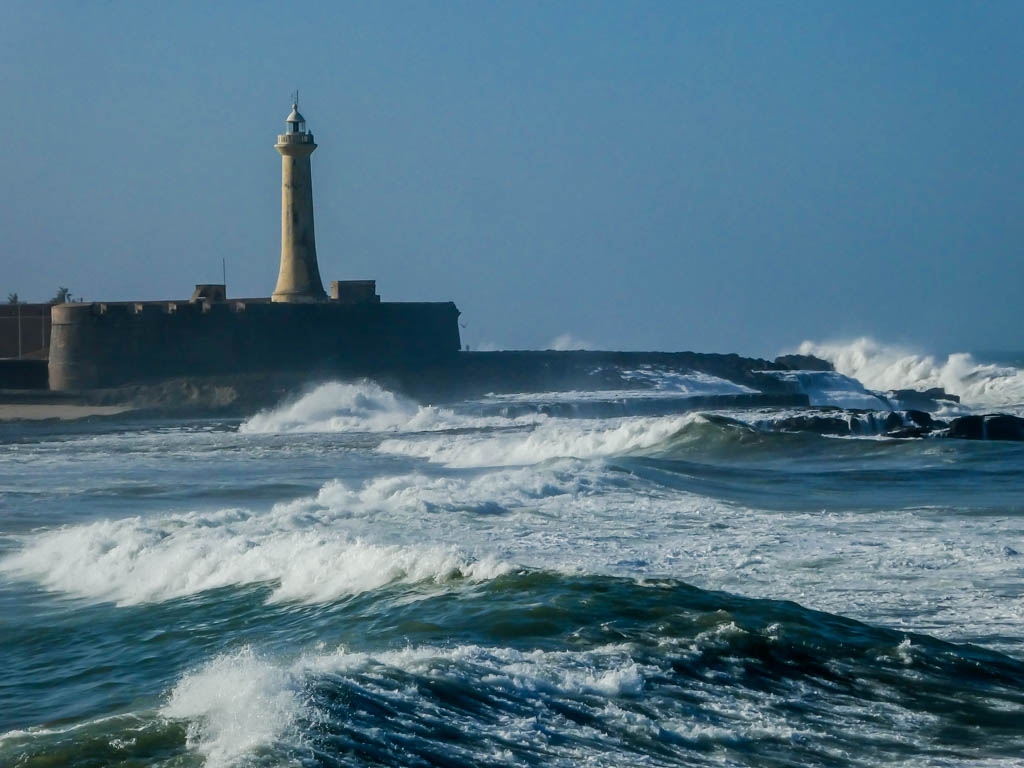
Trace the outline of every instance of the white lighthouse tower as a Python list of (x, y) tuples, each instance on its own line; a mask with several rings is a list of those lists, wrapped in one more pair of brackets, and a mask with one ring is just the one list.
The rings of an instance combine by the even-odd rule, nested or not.
[(310, 156), (317, 147), (312, 134), (306, 130), (305, 120), (298, 110), (296, 98), (286, 122), (286, 133), (278, 136), (275, 147), (282, 156), (282, 204), (281, 257), (279, 277), (271, 298), (273, 302), (312, 303), (326, 300), (318, 266), (315, 242)]

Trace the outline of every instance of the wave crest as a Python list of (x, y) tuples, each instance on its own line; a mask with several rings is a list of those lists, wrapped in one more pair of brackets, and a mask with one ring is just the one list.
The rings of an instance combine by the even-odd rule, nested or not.
[(316, 497), (278, 505), (263, 515), (233, 508), (210, 513), (190, 513), (153, 519), (137, 517), (101, 521), (39, 533), (27, 538), (24, 549), (0, 561), (0, 571), (39, 583), (47, 589), (95, 601), (110, 601), (123, 605), (159, 602), (229, 586), (276, 584), (269, 601), (325, 602), (399, 583), (444, 582), (451, 578), (488, 579), (507, 571), (509, 567), (490, 558), (475, 559), (446, 544), (375, 543), (338, 527), (339, 519), (374, 504), (401, 505), (407, 501), (401, 487), (388, 492), (372, 486), (353, 493), (339, 483), (328, 483)]
[(825, 342), (803, 341), (798, 350), (800, 354), (809, 354), (831, 361), (838, 372), (857, 379), (870, 389), (885, 391), (904, 389), (925, 390), (938, 387), (961, 397), (965, 405), (983, 408), (1024, 408), (1024, 371), (1015, 367), (980, 363), (968, 353), (952, 353), (944, 361), (897, 346), (884, 344), (868, 337), (863, 337), (850, 342)]
[(179, 680), (161, 714), (167, 718), (188, 721), (187, 745), (205, 757), (205, 764), (211, 768), (234, 765), (238, 759), (274, 744), (287, 735), (303, 712), (300, 694), (301, 679), (291, 671), (259, 658), (249, 646), (236, 652), (216, 657), (201, 668), (188, 673)]
[(370, 380), (352, 383), (332, 382), (323, 384), (297, 399), (252, 416), (240, 425), (239, 432), (252, 434), (267, 433), (331, 432), (354, 431), (379, 432), (404, 428), (414, 428), (418, 424), (425, 428), (436, 423), (442, 412), (435, 408), (419, 406), (414, 402), (385, 389)]
[(614, 420), (574, 421), (555, 419), (544, 422), (527, 432), (485, 433), (463, 437), (457, 441), (442, 437), (404, 439), (394, 438), (383, 441), (377, 449), (381, 452), (427, 459), (431, 462), (459, 468), (478, 467), (525, 466), (560, 458), (593, 459), (624, 455), (653, 448), (666, 442), (693, 424), (706, 422), (706, 418), (698, 412), (669, 417), (631, 417)]
[(531, 424), (546, 418), (544, 414), (534, 413), (512, 417), (504, 415), (486, 416), (457, 413), (451, 409), (419, 404), (408, 398), (384, 388), (370, 380), (354, 382), (328, 382), (299, 397), (250, 417), (239, 426), (239, 432), (245, 434), (336, 433), (434, 432), (455, 429)]

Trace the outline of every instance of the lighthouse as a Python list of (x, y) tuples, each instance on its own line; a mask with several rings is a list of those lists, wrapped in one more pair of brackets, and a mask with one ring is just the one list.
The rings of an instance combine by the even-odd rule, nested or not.
[(271, 298), (273, 302), (306, 303), (325, 301), (326, 297), (319, 272), (315, 243), (310, 154), (317, 148), (312, 134), (306, 130), (305, 118), (298, 112), (297, 98), (286, 121), (286, 133), (278, 136), (275, 147), (282, 157), (282, 214), (280, 271), (276, 287)]

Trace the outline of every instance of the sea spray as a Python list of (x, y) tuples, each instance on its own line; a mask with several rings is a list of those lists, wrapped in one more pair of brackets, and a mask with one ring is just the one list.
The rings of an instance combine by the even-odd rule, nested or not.
[(891, 409), (891, 405), (882, 394), (869, 391), (861, 382), (850, 376), (830, 371), (772, 371), (769, 375), (788, 383), (794, 388), (808, 395), (810, 405), (849, 409), (877, 410), (882, 408)]
[(311, 391), (271, 409), (259, 413), (242, 422), (237, 430), (242, 434), (264, 434), (421, 432), (537, 423), (547, 417), (539, 414), (513, 420), (496, 417), (491, 418), (457, 413), (451, 409), (419, 404), (372, 381), (364, 380), (356, 382), (330, 382), (319, 385)]
[(288, 734), (303, 711), (300, 678), (290, 671), (258, 657), (251, 647), (246, 646), (237, 651), (216, 657), (199, 668), (184, 675), (174, 688), (161, 712), (165, 718), (188, 721), (188, 745), (203, 755), (207, 768), (226, 768), (257, 751), (271, 747)]
[(240, 425), (239, 432), (246, 433), (328, 431), (384, 431), (406, 426), (415, 419), (431, 421), (437, 412), (424, 411), (413, 402), (383, 388), (370, 380), (354, 383), (328, 382), (294, 400), (251, 417)]
[(1016, 367), (979, 363), (968, 353), (951, 354), (944, 361), (897, 346), (888, 345), (863, 336), (851, 342), (803, 342), (798, 349), (801, 354), (810, 354), (829, 360), (839, 372), (858, 380), (870, 389), (884, 391), (903, 389), (925, 390), (938, 387), (961, 397), (964, 404), (978, 410), (1007, 409), (1024, 412), (1024, 371)]

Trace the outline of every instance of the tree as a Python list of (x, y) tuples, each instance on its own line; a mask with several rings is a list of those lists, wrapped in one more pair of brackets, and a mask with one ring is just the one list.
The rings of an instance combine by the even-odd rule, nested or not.
[(69, 289), (63, 286), (58, 288), (56, 295), (49, 301), (49, 304), (53, 305), (65, 303), (72, 301), (72, 295)]
[(22, 303), (20, 300), (17, 292), (12, 292), (8, 294), (7, 301), (8, 304), (14, 305)]

